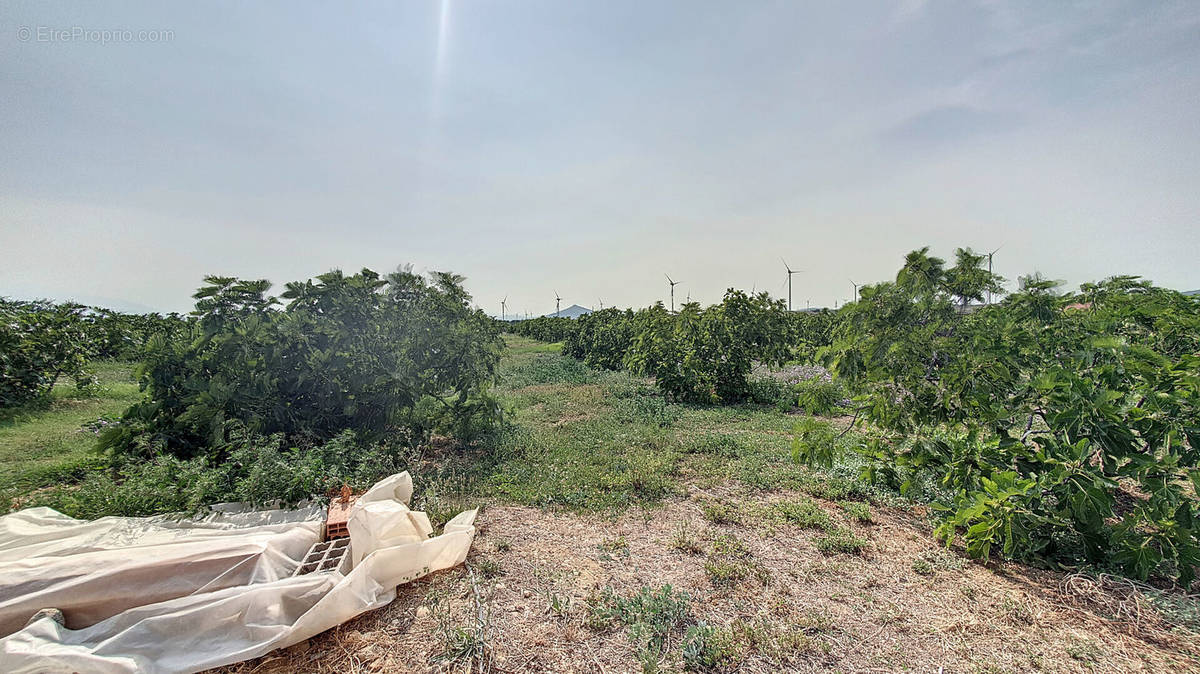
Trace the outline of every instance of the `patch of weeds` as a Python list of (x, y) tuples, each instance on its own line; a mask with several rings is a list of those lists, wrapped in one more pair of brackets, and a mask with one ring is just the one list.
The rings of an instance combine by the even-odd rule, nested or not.
[(597, 549), (601, 552), (600, 559), (603, 561), (612, 561), (618, 557), (628, 559), (630, 555), (628, 543), (625, 538), (622, 536), (612, 539), (604, 539), (597, 545)]
[(628, 543), (624, 536), (620, 536), (612, 539), (605, 539), (597, 546), (600, 550), (612, 553), (617, 553), (623, 551), (628, 551)]
[(505, 571), (499, 562), (490, 558), (485, 557), (476, 560), (474, 564), (474, 568), (482, 577), (490, 579), (504, 575)]
[(795, 622), (785, 622), (759, 619), (753, 620), (737, 619), (730, 627), (730, 631), (736, 643), (740, 644), (747, 650), (758, 654), (767, 659), (777, 666), (786, 664), (803, 655), (815, 653), (827, 653), (830, 649), (829, 644), (818, 638), (819, 634), (829, 631), (832, 621), (822, 622), (819, 627), (806, 616)]
[(912, 562), (912, 570), (921, 575), (932, 575), (941, 570), (959, 570), (963, 568), (965, 563), (961, 558), (943, 549), (936, 549), (924, 552)]
[(714, 555), (719, 555), (737, 557), (744, 557), (749, 556), (750, 552), (746, 544), (736, 537), (728, 534), (721, 534), (716, 537), (712, 544), (712, 550)]
[(728, 630), (710, 626), (702, 621), (689, 627), (683, 636), (682, 651), (683, 664), (686, 670), (702, 672), (723, 669), (733, 666), (736, 662), (738, 652), (734, 642), (732, 633)]
[(704, 517), (715, 524), (741, 524), (741, 515), (735, 506), (727, 503), (714, 501), (702, 504), (701, 509)]
[(705, 570), (713, 584), (717, 586), (730, 587), (746, 580), (754, 579), (764, 586), (770, 584), (770, 573), (766, 568), (756, 561), (744, 558), (710, 558), (704, 565)]
[(726, 457), (736, 457), (743, 453), (746, 449), (743, 443), (733, 436), (717, 434), (705, 434), (691, 438), (683, 444), (682, 452), (692, 454), (705, 454)]
[(1004, 597), (997, 611), (1001, 620), (1012, 625), (1029, 625), (1034, 623), (1035, 617), (1027, 603), (1020, 602), (1008, 597)]
[(817, 549), (825, 554), (843, 553), (850, 554), (861, 554), (868, 544), (866, 539), (858, 536), (849, 529), (839, 527), (833, 529), (816, 540)]
[(688, 528), (681, 524), (676, 530), (668, 544), (670, 548), (688, 554), (694, 555), (699, 554), (703, 551), (703, 547), (698, 539), (692, 536)]
[(1065, 650), (1068, 656), (1075, 660), (1082, 662), (1094, 663), (1099, 661), (1104, 653), (1093, 643), (1085, 640), (1079, 639), (1067, 645)]
[(600, 628), (616, 625), (624, 626), (630, 639), (633, 643), (644, 671), (654, 671), (671, 634), (677, 632), (691, 619), (689, 594), (682, 592), (677, 592), (668, 584), (654, 590), (645, 586), (632, 596), (621, 597), (607, 587), (601, 595), (588, 599), (588, 624), (594, 628)]
[(436, 633), (441, 642), (442, 650), (434, 659), (454, 662), (461, 661), (470, 663), (472, 670), (477, 663), (481, 670), (487, 670), (490, 664), (491, 647), (488, 640), (491, 632), (491, 614), (492, 604), (490, 595), (482, 602), (476, 593), (474, 610), (470, 612), (472, 616), (467, 626), (456, 624), (450, 605), (449, 594), (443, 589), (430, 594), (428, 598), (430, 610), (436, 621)]
[(496, 541), (495, 546), (495, 550), (499, 552), (506, 552), (511, 550), (512, 546), (511, 542), (506, 539)]
[(559, 618), (566, 618), (570, 613), (573, 603), (573, 599), (567, 595), (561, 595), (555, 592), (551, 591), (546, 594), (549, 612), (553, 615)]
[(775, 503), (773, 507), (786, 522), (806, 528), (829, 530), (832, 525), (829, 515), (815, 501), (807, 500), (793, 502), (785, 501)]
[(843, 500), (838, 502), (839, 506), (843, 509), (847, 516), (856, 521), (868, 524), (872, 522), (872, 516), (869, 505), (867, 503)]

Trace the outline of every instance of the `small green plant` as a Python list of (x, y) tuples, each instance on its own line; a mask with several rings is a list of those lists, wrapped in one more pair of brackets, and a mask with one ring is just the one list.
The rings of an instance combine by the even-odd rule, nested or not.
[(869, 505), (865, 503), (852, 501), (839, 501), (839, 505), (850, 518), (861, 523), (872, 523), (872, 517)]
[(774, 509), (788, 522), (806, 528), (826, 530), (830, 528), (831, 524), (830, 515), (815, 502), (808, 498), (802, 501), (782, 501), (774, 504)]
[(692, 555), (699, 554), (703, 551), (703, 547), (698, 539), (692, 536), (687, 526), (682, 525), (677, 528), (669, 542), (669, 548)]
[(834, 429), (830, 423), (810, 417), (804, 417), (793, 426), (793, 438), (791, 444), (791, 456), (794, 463), (815, 465), (823, 467), (832, 467), (837, 455)]
[(725, 534), (721, 534), (716, 537), (712, 544), (713, 555), (723, 555), (737, 557), (744, 557), (749, 556), (750, 552), (746, 544), (733, 535)]
[(912, 570), (921, 575), (932, 575), (941, 570), (958, 570), (964, 567), (964, 560), (957, 556), (943, 549), (936, 549), (924, 552), (912, 562)]
[(559, 618), (566, 618), (570, 613), (573, 603), (573, 598), (567, 595), (562, 595), (551, 591), (546, 594), (548, 604), (548, 608), (551, 614)]
[(737, 650), (730, 630), (715, 628), (702, 621), (689, 627), (683, 636), (682, 655), (684, 666), (687, 671), (705, 672), (725, 668), (734, 664), (737, 656)]
[(598, 596), (587, 599), (588, 623), (593, 629), (616, 625), (625, 626), (628, 636), (633, 643), (644, 671), (654, 671), (658, 660), (664, 649), (671, 634), (676, 633), (690, 620), (690, 598), (687, 593), (675, 591), (669, 584), (655, 590), (645, 586), (632, 596), (624, 597), (617, 595), (611, 588), (607, 588)]
[(702, 505), (701, 508), (704, 517), (715, 524), (741, 524), (741, 519), (740, 514), (735, 506), (724, 502), (709, 502)]
[(843, 553), (850, 554), (860, 554), (868, 546), (868, 541), (858, 536), (849, 529), (837, 527), (815, 540), (818, 550), (825, 554)]
[(484, 578), (495, 578), (504, 574), (505, 572), (501, 564), (497, 561), (493, 559), (484, 557), (475, 561), (474, 566), (476, 571)]
[(506, 552), (511, 550), (512, 546), (511, 542), (507, 539), (503, 539), (495, 542), (495, 550), (499, 552)]

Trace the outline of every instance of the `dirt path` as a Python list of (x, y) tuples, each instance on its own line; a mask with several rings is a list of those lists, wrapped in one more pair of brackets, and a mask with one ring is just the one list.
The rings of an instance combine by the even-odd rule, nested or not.
[[(642, 672), (634, 641), (622, 626), (596, 626), (587, 605), (609, 588), (622, 597), (667, 584), (690, 595), (692, 618), (729, 629), (736, 653), (723, 668), (751, 672), (790, 671), (1054, 672), (1197, 671), (1198, 642), (1192, 635), (1172, 633), (1151, 614), (1122, 621), (1112, 619), (1118, 598), (1093, 596), (1087, 602), (1078, 588), (1063, 588), (1063, 575), (1012, 565), (985, 568), (938, 548), (919, 519), (907, 511), (877, 508), (870, 524), (846, 524), (870, 542), (861, 554), (824, 553), (815, 545), (821, 531), (763, 517), (740, 515), (741, 522), (712, 523), (712, 504), (733, 503), (740, 513), (769, 513), (773, 502), (807, 498), (789, 493), (755, 497), (710, 491), (671, 501), (661, 508), (610, 517), (552, 513), (534, 508), (496, 505), (484, 509), (469, 565), (401, 588), (397, 601), (300, 646), (228, 669), (232, 672), (326, 672), (467, 671), (483, 652), (492, 672)], [(667, 671), (681, 669), (679, 634), (674, 634), (657, 661)], [(815, 501), (831, 517), (844, 517), (835, 503)]]

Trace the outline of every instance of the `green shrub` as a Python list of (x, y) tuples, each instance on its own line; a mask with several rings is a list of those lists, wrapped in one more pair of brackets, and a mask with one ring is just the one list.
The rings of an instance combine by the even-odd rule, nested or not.
[(469, 439), (489, 429), (500, 409), (488, 393), (503, 344), (492, 320), (471, 306), (460, 277), (439, 271), (429, 280), (403, 269), (384, 278), (366, 269), (352, 277), (333, 271), (312, 281), (289, 283), (282, 297), (288, 303), (280, 310), (278, 298), (266, 296), (270, 283), (211, 276), (195, 295), (197, 324), (179, 338), (152, 337), (144, 353), (143, 384), (148, 397), (127, 412), (121, 424), (102, 433), (99, 444), (119, 460), (142, 458), (164, 452), (183, 458), (204, 455), (220, 461), (233, 434), (244, 431), (256, 435), (283, 434), (289, 444), (314, 447), (349, 429), (367, 440), (397, 436), (415, 445), (437, 432)]
[(807, 413), (820, 416), (829, 416), (840, 410), (847, 398), (847, 394), (844, 386), (838, 382), (819, 379), (811, 379), (797, 383), (793, 387), (793, 393), (797, 399), (797, 405)]
[(74, 304), (57, 304), (50, 302), (21, 302), (0, 298), (0, 409), (16, 407), (48, 394), (58, 380), (63, 377), (73, 379), (79, 388), (85, 390), (95, 382), (87, 367), (88, 360), (96, 353), (85, 317), (86, 306)]

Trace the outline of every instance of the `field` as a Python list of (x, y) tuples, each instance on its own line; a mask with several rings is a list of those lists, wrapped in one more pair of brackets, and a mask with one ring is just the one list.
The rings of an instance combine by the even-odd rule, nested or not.
[(462, 510), (480, 507), (479, 534), (467, 565), (405, 585), (396, 602), (308, 642), (225, 671), (980, 671), (1200, 671), (1200, 605), (1194, 593), (1200, 554), (1196, 509), (1200, 454), (1200, 303), (1133, 277), (1113, 277), (1069, 295), (1036, 278), (995, 305), (966, 307), (998, 282), (967, 249), (951, 269), (922, 249), (909, 254), (895, 281), (862, 287), (860, 300), (835, 313), (795, 314), (770, 296), (730, 290), (720, 304), (602, 311), (575, 319), (548, 318), (507, 326), (472, 307), (459, 275), (333, 271), (269, 297), (269, 281), (208, 276), (189, 317), (93, 314), (78, 306), (1, 302), (0, 344), (9, 344), (0, 378), (0, 490), (8, 509), (44, 505), (76, 517), (200, 512), (218, 502), (289, 503), (367, 486), (402, 469), (414, 475), (413, 509), (427, 512), (437, 527)]
[(1159, 594), (1133, 592), (1127, 582), (1093, 580), (1007, 563), (981, 565), (935, 543), (926, 511), (893, 494), (866, 491), (850, 478), (854, 467), (842, 464), (825, 473), (796, 466), (787, 456), (792, 418), (764, 406), (719, 407), (664, 405), (647, 382), (622, 373), (596, 373), (558, 354), (558, 346), (509, 336), (501, 370), (502, 394), (518, 429), (500, 458), (457, 461), (434, 452), (416, 469), (417, 505), (444, 517), (460, 508), (481, 506), (480, 530), (467, 565), (400, 588), (398, 601), (298, 647), (224, 670), (230, 672), (347, 672), (451, 670), (622, 672), (691, 667), (751, 671), (1181, 671), (1200, 668), (1200, 646), (1184, 607), (1151, 604)]
[(54, 388), (48, 401), (37, 401), (22, 407), (0, 411), (0, 496), (11, 498), (81, 476), (97, 462), (89, 454), (96, 441), (95, 433), (84, 428), (85, 424), (96, 422), (101, 417), (118, 418), (138, 397), (138, 388), (133, 376), (134, 365), (128, 362), (108, 359), (94, 364), (100, 388), (92, 394), (81, 394), (70, 381), (59, 382)]

